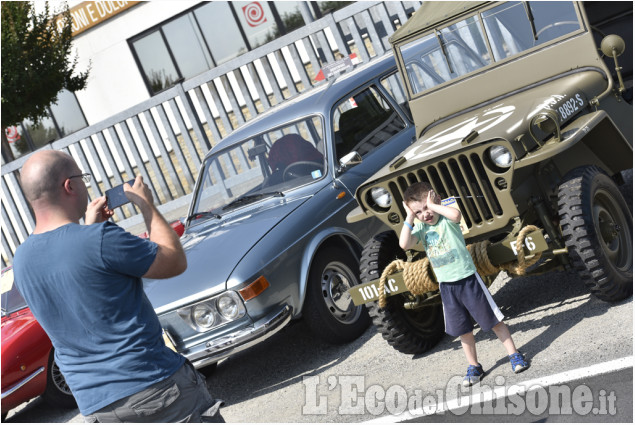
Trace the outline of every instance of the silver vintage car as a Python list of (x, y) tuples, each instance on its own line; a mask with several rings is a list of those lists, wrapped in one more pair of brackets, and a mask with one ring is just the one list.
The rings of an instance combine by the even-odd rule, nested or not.
[(336, 78), (263, 114), (227, 136), (205, 156), (193, 194), (182, 240), (188, 259), (188, 268), (181, 276), (165, 280), (146, 280), (143, 286), (164, 327), (166, 342), (201, 369), (268, 338), (291, 321), (302, 317), (317, 336), (329, 343), (343, 343), (353, 340), (363, 333), (370, 323), (365, 307), (354, 305), (347, 290), (359, 284), (359, 258), (366, 240), (386, 227), (378, 219), (349, 224), (345, 216), (358, 205), (354, 196), (357, 187), (413, 142), (415, 133), (393, 56), (389, 54), (341, 74)]

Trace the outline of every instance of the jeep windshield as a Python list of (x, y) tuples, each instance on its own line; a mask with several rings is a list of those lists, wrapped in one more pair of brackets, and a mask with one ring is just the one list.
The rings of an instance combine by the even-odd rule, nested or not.
[(326, 172), (326, 167), (322, 119), (318, 116), (309, 116), (254, 136), (211, 155), (205, 160), (194, 196), (193, 208), (190, 220), (216, 219), (232, 210), (272, 197), (281, 197), (291, 190), (322, 178)]
[(544, 2), (507, 2), (480, 11), (472, 16), (444, 27), (434, 28), (422, 37), (403, 45), (399, 49), (408, 77), (408, 84), (413, 96), (450, 81), (475, 72), (489, 65), (503, 61), (535, 48), (543, 47), (546, 43), (560, 39), (567, 35), (580, 30), (581, 26), (574, 4), (567, 2)]

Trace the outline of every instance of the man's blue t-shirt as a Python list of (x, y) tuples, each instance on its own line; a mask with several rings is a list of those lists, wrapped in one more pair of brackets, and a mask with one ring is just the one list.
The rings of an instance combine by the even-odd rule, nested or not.
[(165, 346), (159, 320), (143, 289), (140, 277), (145, 274), (156, 257), (157, 245), (151, 241), (134, 236), (111, 222), (89, 225), (69, 224), (49, 232), (29, 236), (18, 248), (14, 260), (14, 272), (15, 282), (38, 321), (49, 336), (55, 348), (56, 361), (76, 399), (81, 413), (87, 415), (120, 399), (138, 392), (169, 377), (181, 367), (185, 359)]

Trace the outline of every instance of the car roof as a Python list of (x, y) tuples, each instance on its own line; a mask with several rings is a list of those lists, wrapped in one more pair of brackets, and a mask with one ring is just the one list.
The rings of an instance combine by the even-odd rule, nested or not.
[(357, 65), (351, 70), (327, 82), (284, 102), (278, 106), (273, 106), (267, 111), (247, 122), (224, 138), (206, 154), (206, 158), (216, 152), (254, 135), (283, 124), (297, 117), (302, 117), (317, 113), (328, 114), (332, 106), (345, 95), (364, 83), (381, 75), (396, 67), (393, 52), (389, 52), (381, 57), (372, 59), (367, 63)]

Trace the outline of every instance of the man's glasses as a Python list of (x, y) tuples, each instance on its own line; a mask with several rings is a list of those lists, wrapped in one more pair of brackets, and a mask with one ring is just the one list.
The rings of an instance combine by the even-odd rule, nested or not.
[(84, 173), (84, 174), (69, 176), (68, 179), (79, 177), (81, 177), (84, 182), (86, 184), (90, 182), (92, 177), (90, 173)]

